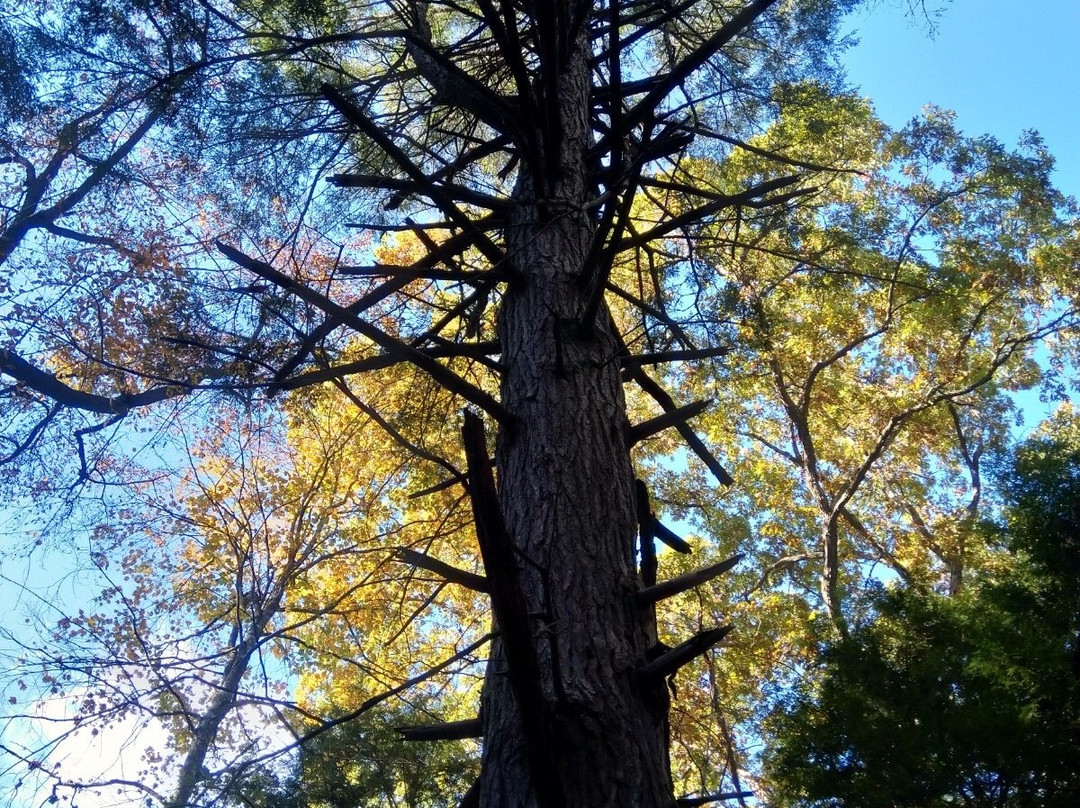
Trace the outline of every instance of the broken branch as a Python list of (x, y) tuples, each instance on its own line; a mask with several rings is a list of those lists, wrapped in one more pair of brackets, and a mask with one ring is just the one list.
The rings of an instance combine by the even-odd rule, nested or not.
[(482, 723), (480, 718), (469, 719), (430, 725), (406, 726), (396, 727), (395, 729), (405, 741), (425, 741), (458, 740), (482, 737)]
[[(730, 485), (735, 481), (722, 466), (692, 429), (684, 421), (679, 421), (674, 426), (689, 446), (706, 465), (722, 485)], [(672, 411), (677, 409), (674, 401), (668, 393), (640, 367), (634, 366), (626, 368), (628, 375), (644, 390), (651, 395), (665, 411)]]
[(754, 796), (754, 792), (748, 791), (733, 791), (695, 797), (684, 797), (676, 799), (676, 804), (677, 808), (694, 808), (712, 803), (743, 799)]
[(654, 352), (620, 357), (620, 364), (624, 367), (647, 365), (654, 365), (669, 362), (704, 359), (727, 356), (730, 352), (730, 347), (725, 346), (721, 347)]
[(668, 546), (677, 552), (684, 554), (688, 554), (692, 552), (692, 546), (664, 525), (654, 516), (652, 516), (651, 531), (654, 536)]
[(450, 582), (478, 592), (489, 592), (486, 577), (477, 574), (465, 571), (420, 552), (407, 548), (399, 548), (395, 554), (400, 562), (432, 572)]
[(725, 626), (703, 631), (672, 649), (663, 653), (655, 659), (645, 664), (637, 671), (642, 678), (665, 678), (673, 674), (682, 666), (704, 653), (719, 642), (732, 630), (732, 626)]
[(540, 670), (533, 639), (525, 596), (521, 586), (514, 548), (503, 519), (493, 472), (488, 457), (484, 425), (479, 416), (466, 409), (462, 431), (469, 485), (477, 538), (486, 571), (492, 606), (506, 655), (508, 680), (520, 714), (532, 776), (541, 808), (555, 808), (565, 804), (561, 794), (561, 782), (554, 756), (554, 738), (544, 707)]
[(670, 410), (661, 415), (631, 427), (627, 431), (627, 443), (632, 446), (649, 437), (672, 426), (683, 423), (700, 414), (711, 405), (712, 399), (705, 399)]
[(728, 559), (679, 576), (670, 580), (641, 589), (636, 594), (636, 598), (639, 605), (648, 605), (688, 590), (708, 581), (734, 568), (743, 558), (743, 554), (738, 554)]

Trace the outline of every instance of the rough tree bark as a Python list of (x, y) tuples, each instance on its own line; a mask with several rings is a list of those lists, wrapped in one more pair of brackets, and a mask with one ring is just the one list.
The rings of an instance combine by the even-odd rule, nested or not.
[[(580, 325), (591, 291), (580, 282), (597, 226), (586, 208), (590, 78), (587, 43), (581, 36), (560, 83), (560, 162), (547, 177), (520, 176), (515, 192), (516, 212), (506, 235), (508, 250), (526, 281), (504, 298), (498, 322), (504, 368), (502, 400), (517, 422), (501, 430), (496, 454), (503, 514), (514, 545), (540, 667), (543, 710), (549, 718), (560, 792), (567, 806), (669, 806), (673, 800), (666, 750), (664, 689), (638, 680), (634, 670), (646, 661), (649, 639), (636, 609), (634, 480), (626, 436), (627, 418), (618, 361), (619, 341), (603, 315), (591, 327)], [(489, 664), (482, 711), (485, 738), (481, 806), (540, 806), (532, 787), (528, 753), (500, 647)], [(538, 205), (537, 185), (547, 185), (546, 200)]]

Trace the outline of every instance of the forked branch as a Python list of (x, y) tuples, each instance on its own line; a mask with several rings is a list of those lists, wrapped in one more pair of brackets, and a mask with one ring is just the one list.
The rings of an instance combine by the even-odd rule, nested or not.
[(69, 386), (53, 375), (41, 370), (10, 350), (0, 348), (0, 374), (7, 375), (65, 407), (104, 415), (121, 416), (138, 407), (146, 406), (190, 392), (190, 386), (177, 384), (154, 387), (140, 393), (108, 397), (79, 390)]

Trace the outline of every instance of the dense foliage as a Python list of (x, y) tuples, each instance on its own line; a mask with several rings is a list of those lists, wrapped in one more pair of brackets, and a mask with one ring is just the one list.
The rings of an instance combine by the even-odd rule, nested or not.
[(951, 598), (915, 588), (894, 587), (880, 595), (874, 619), (822, 653), (820, 675), (809, 675), (786, 711), (772, 726), (776, 751), (770, 760), (778, 804), (854, 806), (1070, 806), (1080, 797), (1080, 580), (1080, 456), (1074, 419), (1065, 433), (1029, 440), (1003, 474), (1008, 504), (996, 537), (1008, 553), (959, 595)]
[(416, 719), (417, 709), (404, 711), (387, 710), (375, 716), (342, 723), (307, 743), (294, 761), (246, 775), (233, 790), (225, 789), (228, 802), (249, 808), (372, 808), (389, 805), (404, 808), (453, 808), (478, 775), (478, 761), (463, 742), (444, 742), (437, 744), (420, 744), (403, 739), (396, 727)]

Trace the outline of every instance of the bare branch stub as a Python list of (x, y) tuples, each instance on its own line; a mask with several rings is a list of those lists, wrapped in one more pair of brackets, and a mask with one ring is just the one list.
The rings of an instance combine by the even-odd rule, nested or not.
[(472, 739), (482, 737), (482, 723), (480, 718), (472, 718), (463, 720), (426, 725), (396, 727), (395, 729), (404, 740), (411, 741), (438, 741)]
[[(642, 546), (642, 566), (643, 576), (646, 586), (651, 586), (655, 581), (656, 564), (651, 542), (654, 537), (679, 553), (689, 554), (693, 550), (688, 543), (660, 522), (652, 511), (647, 488), (643, 481), (635, 480), (636, 507)], [(646, 566), (648, 562), (648, 575), (646, 575)]]
[(654, 535), (653, 527), (654, 519), (651, 509), (647, 487), (643, 480), (637, 479), (635, 483), (635, 501), (636, 513), (639, 529), (640, 555), (640, 573), (644, 587), (649, 587), (656, 583), (657, 565), (655, 547), (653, 543)]
[(661, 415), (628, 428), (627, 437), (628, 444), (632, 446), (653, 435), (670, 427), (683, 423), (705, 411), (713, 403), (710, 398), (685, 405), (666, 412)]
[[(683, 421), (678, 421), (674, 426), (693, 451), (706, 465), (721, 484), (727, 486), (731, 485), (734, 481), (697, 434)], [(677, 407), (669, 394), (639, 366), (626, 367), (627, 374), (667, 412), (676, 411)]]
[(656, 365), (670, 362), (699, 360), (726, 356), (731, 352), (731, 348), (726, 346), (722, 347), (695, 349), (662, 351), (622, 356), (619, 361), (624, 368), (629, 367), (647, 365)]
[(677, 808), (697, 808), (704, 805), (735, 800), (740, 800), (754, 796), (754, 792), (742, 790), (741, 791), (723, 792), (712, 794), (693, 797), (684, 797), (676, 799), (676, 804)]
[(700, 585), (734, 568), (743, 558), (743, 554), (738, 554), (728, 559), (685, 574), (664, 582), (647, 586), (638, 592), (636, 596), (639, 605), (648, 605), (678, 594)]
[(686, 641), (671, 649), (664, 652), (638, 669), (639, 676), (646, 679), (665, 678), (675, 673), (684, 665), (707, 651), (722, 640), (732, 629), (731, 625), (703, 631)]
[(652, 531), (656, 538), (677, 552), (684, 554), (689, 554), (693, 551), (691, 545), (672, 531), (653, 516), (652, 521)]

